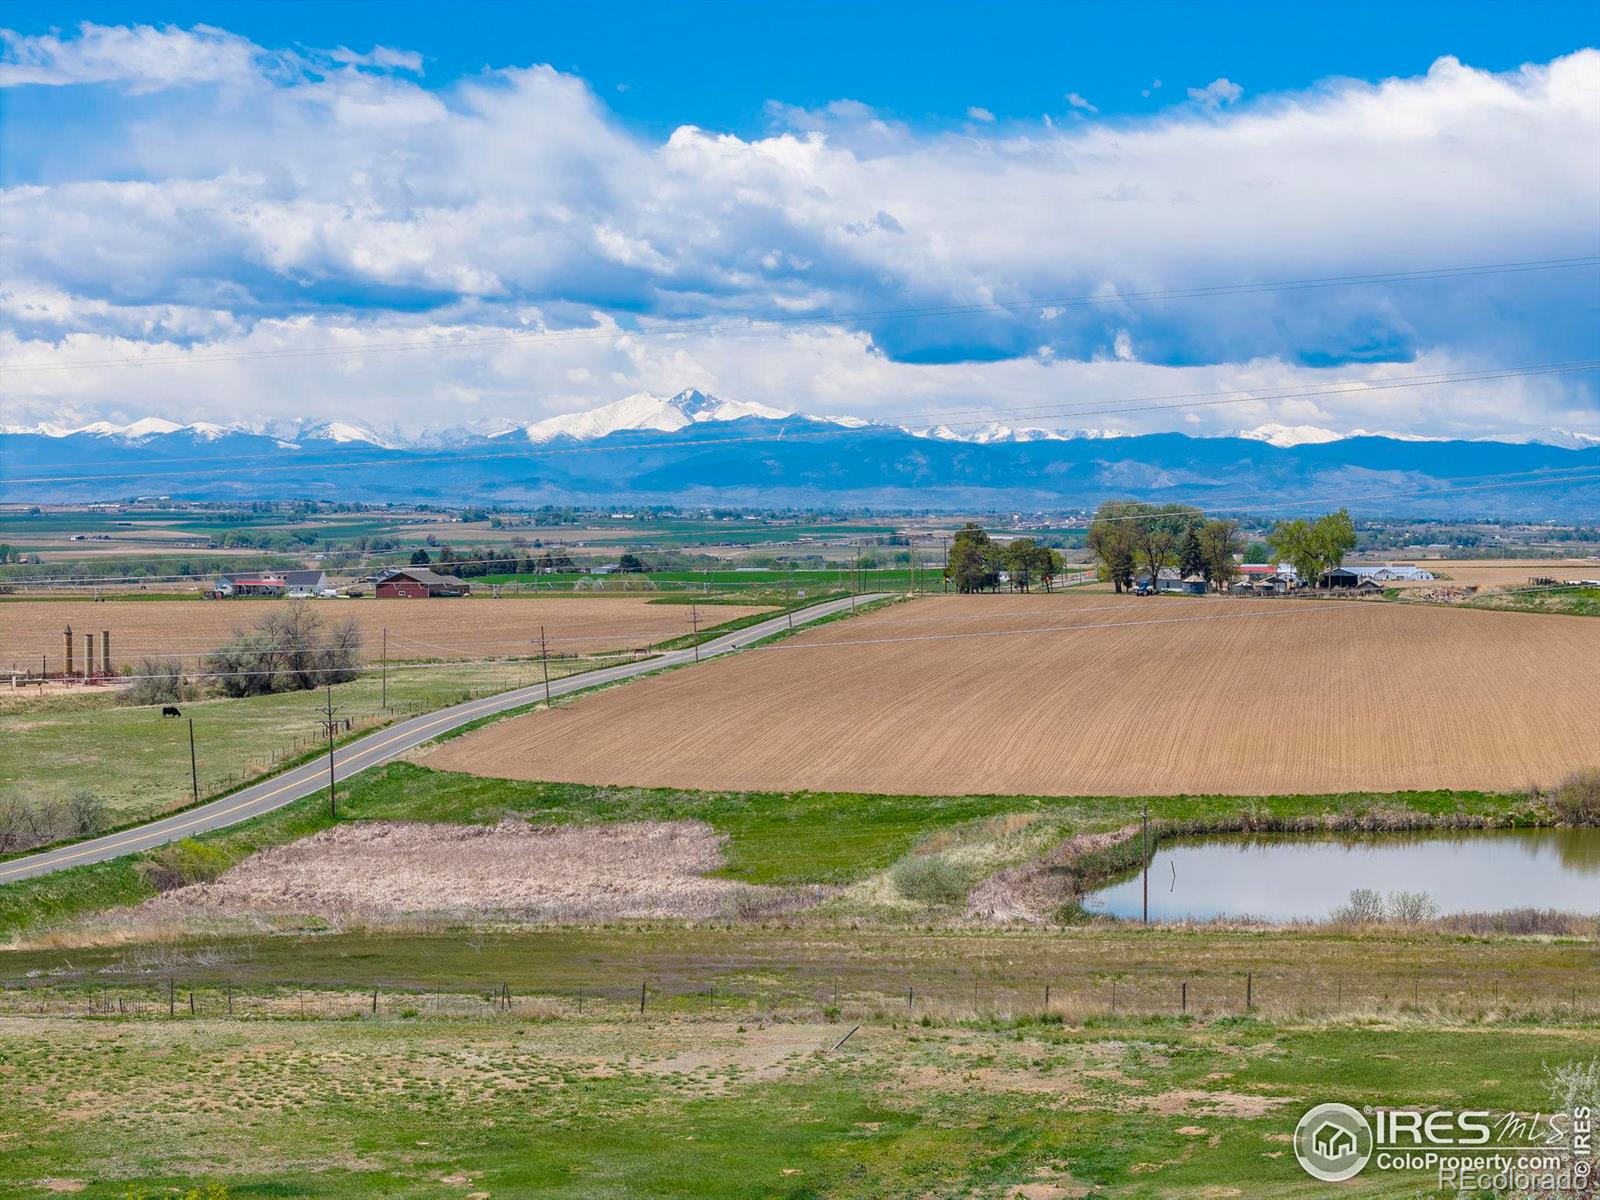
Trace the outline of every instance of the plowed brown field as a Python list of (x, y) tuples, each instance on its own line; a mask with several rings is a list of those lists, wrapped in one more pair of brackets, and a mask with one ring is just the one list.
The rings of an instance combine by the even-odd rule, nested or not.
[(1264, 794), (1424, 788), (1509, 789), (1556, 780), (1573, 767), (1600, 764), (1600, 621), (1381, 603), (1076, 596), (929, 598), (807, 632), (770, 647), (598, 693), (569, 706), (507, 720), (443, 744), (423, 760), (431, 767), (524, 779), (729, 790), (818, 790), (921, 794)]
[[(463, 659), (538, 654), (539, 626), (544, 625), (551, 653), (573, 654), (634, 649), (692, 632), (689, 606), (650, 604), (643, 597), (521, 598), (488, 599), (305, 601), (327, 620), (355, 617), (362, 629), (367, 655), (377, 656), (382, 628), (388, 628), (390, 659)], [(0, 601), (0, 669), (38, 669), (41, 655), (47, 655), (50, 671), (62, 670), (63, 630), (69, 624), (76, 633), (75, 660), (80, 667), (84, 633), (93, 633), (98, 655), (101, 630), (110, 630), (113, 666), (147, 655), (197, 656), (215, 649), (235, 628), (249, 626), (284, 601), (243, 599), (218, 601)], [(764, 610), (753, 607), (719, 605), (700, 608), (701, 628)]]

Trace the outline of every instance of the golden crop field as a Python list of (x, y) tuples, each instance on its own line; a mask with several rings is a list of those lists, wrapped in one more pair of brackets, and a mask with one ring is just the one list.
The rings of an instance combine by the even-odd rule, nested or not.
[[(378, 655), (382, 629), (387, 628), (390, 659), (453, 659), (538, 655), (539, 627), (544, 626), (552, 655), (637, 649), (691, 632), (691, 611), (687, 605), (650, 604), (643, 596), (472, 599), (304, 601), (328, 621), (354, 617), (363, 631), (365, 654)], [(83, 633), (93, 633), (98, 654), (100, 631), (109, 629), (114, 667), (147, 655), (200, 656), (216, 648), (235, 628), (248, 627), (273, 608), (291, 602), (267, 599), (226, 600), (54, 601), (0, 601), (0, 669), (38, 670), (41, 655), (47, 655), (51, 672), (62, 668), (64, 627), (71, 626), (77, 638), (74, 653), (81, 661)], [(701, 628), (763, 610), (754, 606), (718, 605), (701, 607)]]
[(1264, 794), (1445, 788), (1508, 789), (1557, 780), (1574, 767), (1600, 764), (1600, 622), (1590, 619), (1359, 602), (1127, 597), (1078, 593), (1052, 596), (928, 597), (702, 666), (631, 683), (552, 710), (507, 720), (443, 744), (424, 758), (428, 766), (524, 779), (733, 790), (816, 790), (919, 794)]

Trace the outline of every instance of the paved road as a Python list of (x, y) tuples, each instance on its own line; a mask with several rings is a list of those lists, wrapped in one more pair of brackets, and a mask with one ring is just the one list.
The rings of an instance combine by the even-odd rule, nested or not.
[[(150, 849), (178, 839), (239, 823), (326, 789), (329, 780), (326, 756), (216, 800), (151, 823), (0, 864), (0, 883), (11, 882)], [(334, 776), (339, 781), (389, 760), (445, 732), (475, 720), (544, 699), (543, 683), (403, 720), (335, 749)], [(696, 660), (691, 648), (636, 662), (551, 681), (550, 692), (554, 697)], [(701, 659), (723, 654), (791, 627), (790, 615), (782, 615), (706, 642), (698, 650)], [(886, 597), (888, 593), (875, 593), (823, 603), (791, 614), (795, 627)]]

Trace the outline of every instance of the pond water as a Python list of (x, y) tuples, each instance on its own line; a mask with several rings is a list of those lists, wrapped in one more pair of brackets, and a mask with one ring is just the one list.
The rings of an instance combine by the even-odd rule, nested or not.
[[(1357, 888), (1428, 893), (1443, 914), (1498, 911), (1521, 907), (1548, 908), (1581, 913), (1600, 913), (1600, 828), (1337, 835), (1278, 834), (1206, 837), (1165, 843), (1154, 853), (1149, 872), (1149, 916), (1154, 921), (1246, 916), (1273, 922), (1326, 919)], [(1087, 911), (1138, 920), (1142, 909), (1142, 881), (1138, 874), (1084, 896)]]

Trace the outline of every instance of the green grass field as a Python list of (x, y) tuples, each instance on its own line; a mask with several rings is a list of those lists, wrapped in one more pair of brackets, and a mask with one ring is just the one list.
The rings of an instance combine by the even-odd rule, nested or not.
[(1490, 593), (1468, 602), (1468, 606), (1510, 611), (1588, 616), (1600, 616), (1600, 588), (1569, 588), (1556, 591), (1511, 593), (1503, 594)]
[[(85, 788), (101, 796), (115, 825), (141, 820), (193, 801), (187, 720), (161, 719), (158, 708), (121, 705), (113, 694), (27, 699), (0, 710), (7, 750), (0, 758), (0, 786), (33, 799), (56, 799)], [(182, 702), (183, 715), (194, 720), (199, 787), (202, 798), (267, 773), (322, 744), (319, 709), (327, 693), (299, 692), (241, 699), (217, 698)], [(507, 662), (477, 665), (429, 664), (390, 668), (387, 689), (389, 711), (383, 709), (383, 685), (378, 672), (333, 688), (337, 716), (351, 719), (359, 730), (370, 730), (391, 720), (531, 683), (540, 678), (538, 662)], [(552, 678), (624, 660), (552, 659)]]
[[(134, 860), (122, 859), (0, 889), (0, 1053), (0, 1195), (71, 1186), (108, 1198), (212, 1185), (232, 1196), (964, 1196), (1006, 1199), (1318, 1194), (1285, 1149), (1299, 1113), (1322, 1100), (1539, 1110), (1551, 1067), (1600, 1055), (1591, 938), (1466, 936), (1421, 929), (1322, 927), (1275, 931), (1092, 923), (1056, 929), (993, 929), (865, 919), (835, 907), (764, 922), (649, 922), (534, 928), (499, 922), (346, 928), (322, 921), (248, 932), (95, 923), (95, 915), (153, 894)], [(652, 818), (705, 820), (727, 835), (725, 875), (770, 885), (849, 884), (873, 876), (915, 847), (972, 845), (1014, 826), (1058, 837), (1133, 821), (1142, 800), (710, 793), (523, 783), (447, 774), (396, 762), (341, 788), (341, 819), (492, 822), (509, 813), (555, 824)], [(1270, 798), (1170, 797), (1151, 800), (1152, 815), (1171, 822), (1383, 813), (1529, 819), (1528, 798), (1465, 792)], [(195, 841), (214, 868), (329, 827), (320, 797)], [(1423, 1176), (1366, 1174), (1340, 1195), (1413, 1197)]]
[[(520, 782), (441, 772), (401, 761), (360, 774), (340, 787), (340, 819), (492, 823), (509, 814), (540, 823), (564, 824), (646, 819), (703, 820), (727, 836), (723, 874), (749, 883), (787, 886), (852, 883), (888, 867), (918, 844), (937, 836), (971, 848), (991, 870), (1039, 852), (1050, 839), (1109, 829), (1137, 820), (1143, 801), (1125, 798), (919, 797), (824, 793), (711, 793)], [(1389, 795), (1292, 796), (1263, 798), (1169, 797), (1149, 801), (1154, 820), (1199, 825), (1250, 812), (1263, 819), (1410, 811), (1420, 818), (1483, 817), (1509, 823), (1534, 819), (1526, 797), (1474, 793), (1430, 792)], [(134, 856), (0, 887), (0, 936), (141, 899), (153, 894)], [(323, 799), (313, 796), (246, 823), (195, 839), (232, 863), (257, 850), (310, 835), (330, 824)], [(989, 834), (987, 820), (1019, 812), (1037, 818), (1017, 837)]]
[[(835, 1050), (850, 1025), (775, 1013), (696, 1018), (552, 1018), (527, 1005), (506, 1014), (441, 1019), (411, 1008), (374, 1019), (350, 996), (346, 1020), (298, 1019), (290, 997), (278, 1018), (10, 1018), (0, 1025), (2, 1195), (34, 1195), (82, 1186), (84, 1196), (125, 1198), (131, 1185), (153, 1190), (212, 1184), (232, 1196), (862, 1197), (1095, 1197), (1328, 1196), (1301, 1173), (1286, 1143), (1301, 1112), (1322, 1100), (1537, 1111), (1547, 1105), (1549, 1069), (1600, 1054), (1600, 1034), (1591, 1028), (1541, 1030), (1508, 1023), (1439, 1031), (1401, 1022), (1191, 1021), (1107, 1017), (1089, 1021), (873, 1019)], [(1430, 1182), (1422, 1173), (1368, 1173), (1337, 1191), (1342, 1197), (1414, 1196)]]

